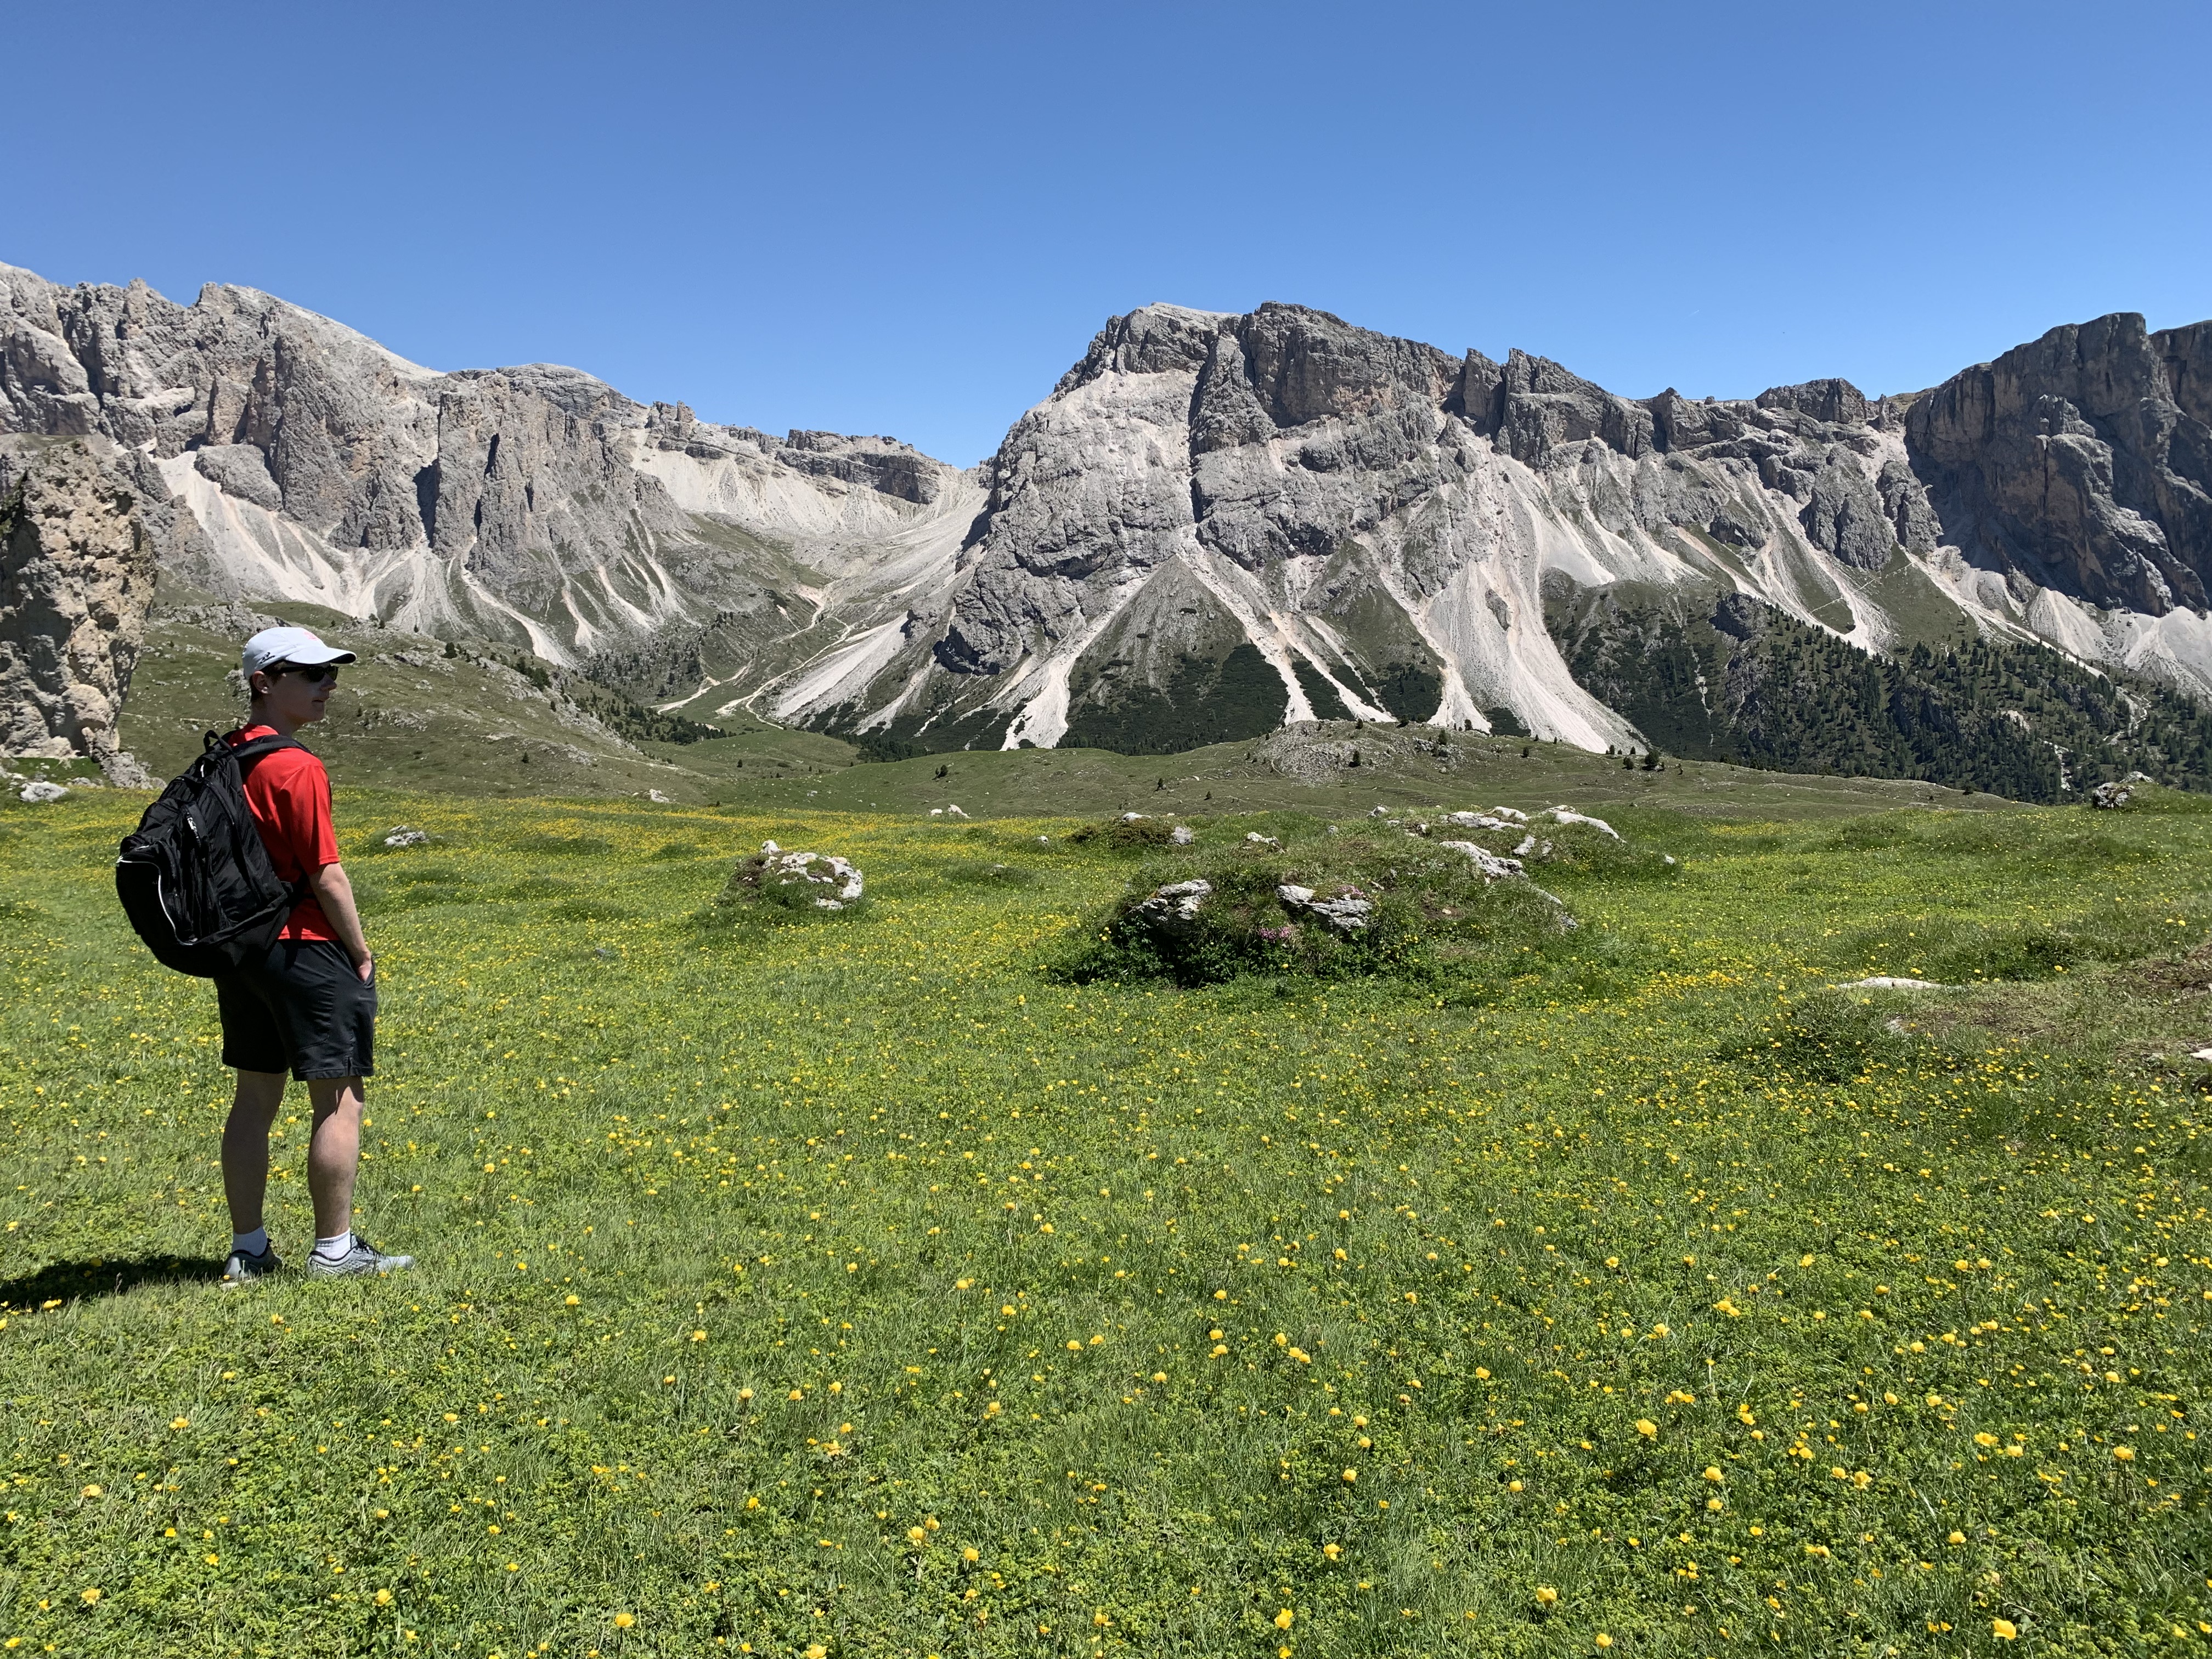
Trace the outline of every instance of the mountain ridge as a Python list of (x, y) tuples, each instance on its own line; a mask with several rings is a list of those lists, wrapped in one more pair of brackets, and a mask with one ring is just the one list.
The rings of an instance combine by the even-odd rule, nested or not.
[(1922, 392), (1872, 398), (1840, 379), (1769, 388), (1750, 399), (1626, 398), (1518, 348), (1500, 362), (1361, 330), (1329, 313), (1273, 301), (1243, 314), (1155, 304), (1115, 318), (982, 465), (957, 469), (890, 439), (705, 423), (682, 404), (640, 404), (583, 372), (547, 364), (439, 373), (269, 295), (210, 284), (185, 307), (137, 284), (63, 289), (0, 265), (0, 432), (108, 441), (143, 501), (163, 572), (217, 597), (307, 601), (396, 627), (503, 641), (703, 721), (745, 713), (911, 749), (1237, 738), (1309, 718), (1419, 719), (1461, 729), (1520, 728), (1595, 750), (1639, 744), (1635, 723), (1577, 680), (1544, 623), (1546, 581), (1743, 594), (1869, 651), (1892, 652), (1965, 628), (2212, 691), (2212, 324), (2153, 332), (2132, 313), (2063, 326)]

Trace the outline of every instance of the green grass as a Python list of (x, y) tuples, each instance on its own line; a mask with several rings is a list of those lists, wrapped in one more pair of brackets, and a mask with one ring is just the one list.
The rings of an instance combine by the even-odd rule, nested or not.
[[(1093, 749), (957, 750), (782, 781), (726, 778), (713, 792), (720, 805), (767, 811), (833, 810), (922, 815), (957, 804), (971, 817), (1134, 811), (1152, 814), (1294, 811), (1356, 817), (1379, 805), (1395, 809), (1510, 805), (1530, 811), (1567, 800), (1591, 811), (1650, 807), (1692, 814), (1782, 818), (1850, 815), (1911, 805), (2004, 810), (2012, 803), (1915, 781), (1771, 773), (1715, 762), (1668, 762), (1666, 770), (1645, 773), (1569, 745), (1422, 728), (1358, 727), (1350, 721), (1164, 757), (1128, 756)], [(1317, 740), (1360, 753), (1361, 767), (1302, 768), (1291, 751)], [(1443, 759), (1415, 746), (1447, 740)]]
[[(216, 1137), (228, 1095), (208, 988), (160, 971), (125, 933), (106, 868), (140, 798), (97, 790), (45, 808), (0, 802), (0, 1141), (11, 1176), (0, 1197), (0, 1638), (62, 1654), (1048, 1655), (1595, 1654), (1989, 1654), (2001, 1618), (2036, 1652), (2128, 1655), (2203, 1639), (2212, 1455), (2197, 1415), (2211, 1371), (2204, 1127), (2212, 816), (2161, 796), (2149, 811), (1727, 818), (1634, 806), (1609, 816), (1683, 865), (1668, 882), (1550, 876), (1601, 957), (1542, 963), (1459, 1006), (1390, 981), (1065, 986), (1038, 970), (1072, 926), (1118, 893), (1134, 861), (1062, 817), (953, 827), (894, 816), (340, 793), (342, 836), (382, 963), (383, 1024), (360, 1198), (369, 1237), (422, 1258), (404, 1279), (221, 1289)], [(865, 913), (777, 928), (706, 921), (735, 859), (767, 840), (853, 856), (870, 878)], [(1919, 997), (1832, 992), (1837, 980), (1914, 970), (1936, 936), (2038, 976)], [(298, 1099), (283, 1122), (270, 1225), (295, 1261), (308, 1243)], [(2071, 961), (2030, 960), (2008, 945), (2033, 929), (2106, 942)], [(428, 848), (378, 850), (392, 822), (429, 830)]]

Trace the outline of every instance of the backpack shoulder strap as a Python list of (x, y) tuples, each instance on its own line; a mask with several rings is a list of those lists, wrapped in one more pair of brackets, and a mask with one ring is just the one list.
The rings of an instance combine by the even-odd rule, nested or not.
[[(241, 781), (257, 763), (270, 755), (288, 749), (305, 750), (305, 745), (289, 737), (273, 735), (265, 738), (255, 738), (231, 747), (228, 751), (237, 765)], [(289, 890), (295, 904), (309, 891), (309, 884), (303, 879), (289, 884)]]
[(256, 763), (270, 754), (289, 749), (304, 750), (305, 746), (291, 738), (273, 735), (269, 737), (252, 739), (234, 746), (230, 751), (242, 775)]

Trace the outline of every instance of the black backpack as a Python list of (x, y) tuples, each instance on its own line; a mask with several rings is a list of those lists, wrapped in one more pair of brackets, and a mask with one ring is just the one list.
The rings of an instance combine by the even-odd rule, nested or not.
[(244, 775), (256, 762), (279, 750), (304, 747), (289, 738), (270, 736), (233, 746), (210, 731), (203, 754), (145, 811), (137, 830), (122, 842), (115, 872), (119, 898), (136, 932), (159, 961), (174, 970), (202, 977), (222, 975), (265, 955), (306, 890), (278, 878), (244, 794)]

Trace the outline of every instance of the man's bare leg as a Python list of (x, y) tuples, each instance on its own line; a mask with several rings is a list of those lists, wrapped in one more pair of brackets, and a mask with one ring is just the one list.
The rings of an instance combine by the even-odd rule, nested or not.
[(340, 1079), (317, 1079), (308, 1082), (313, 1119), (307, 1162), (307, 1179), (314, 1211), (318, 1239), (325, 1241), (350, 1232), (353, 1194), (358, 1164), (361, 1121), (364, 1108), (362, 1079), (356, 1077)]
[(282, 1103), (288, 1078), (284, 1073), (262, 1073), (237, 1070), (234, 1103), (223, 1130), (221, 1158), (226, 1195), (234, 1235), (251, 1235), (262, 1228), (269, 1163), (268, 1137)]
[(318, 1241), (305, 1268), (310, 1276), (350, 1276), (400, 1272), (412, 1266), (412, 1257), (380, 1253), (352, 1231), (351, 1218), (364, 1101), (362, 1078), (318, 1079), (309, 1083), (315, 1121), (308, 1154), (308, 1180), (316, 1216)]

